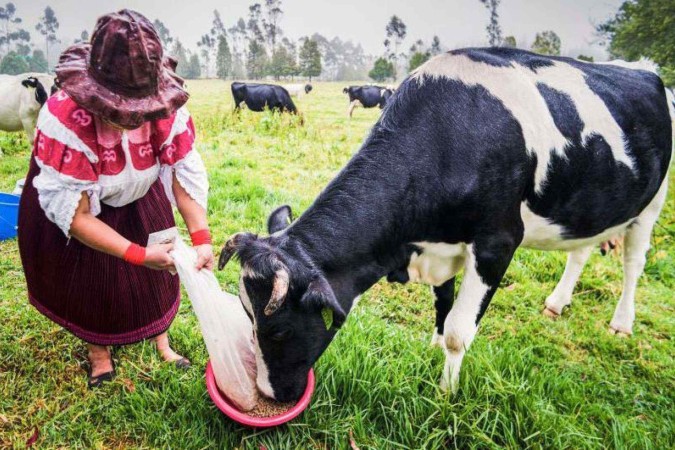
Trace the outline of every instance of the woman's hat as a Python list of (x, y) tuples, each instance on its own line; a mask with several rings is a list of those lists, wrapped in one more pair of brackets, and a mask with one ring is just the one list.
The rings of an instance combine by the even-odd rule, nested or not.
[(167, 117), (187, 102), (189, 95), (183, 88), (184, 80), (174, 73), (177, 63), (173, 58), (164, 56), (160, 39), (151, 22), (141, 14), (131, 10), (125, 9), (99, 18), (90, 42), (73, 45), (61, 54), (56, 70), (59, 85), (76, 103), (89, 111), (125, 128), (138, 128), (143, 122)]

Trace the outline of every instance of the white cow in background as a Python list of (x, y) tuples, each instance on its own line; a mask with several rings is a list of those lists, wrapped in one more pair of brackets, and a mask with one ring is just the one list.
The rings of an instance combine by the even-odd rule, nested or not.
[(286, 89), (291, 97), (299, 98), (305, 94), (309, 94), (313, 88), (311, 84), (289, 84), (281, 86)]
[(35, 136), (35, 127), (39, 111), (48, 98), (57, 88), (55, 84), (53, 75), (41, 73), (27, 73), (18, 75), (0, 75), (0, 130), (12, 132), (24, 130), (26, 133), (31, 146)]

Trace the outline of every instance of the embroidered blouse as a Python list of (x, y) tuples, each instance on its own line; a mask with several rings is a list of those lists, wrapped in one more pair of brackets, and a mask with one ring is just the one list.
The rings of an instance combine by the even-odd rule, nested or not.
[(53, 222), (68, 236), (73, 218), (83, 192), (88, 193), (91, 213), (97, 216), (101, 210), (101, 203), (114, 207), (125, 206), (145, 196), (154, 182), (160, 178), (169, 199), (175, 205), (172, 187), (173, 174), (192, 199), (206, 209), (207, 205), (208, 179), (202, 159), (194, 147), (195, 133), (193, 122), (186, 108), (182, 107), (169, 118), (146, 122), (139, 128), (132, 130), (121, 130), (108, 125), (100, 118), (80, 107), (62, 90), (49, 99), (39, 114), (33, 154), (41, 172), (32, 181), (37, 190), (40, 204), (48, 219)]

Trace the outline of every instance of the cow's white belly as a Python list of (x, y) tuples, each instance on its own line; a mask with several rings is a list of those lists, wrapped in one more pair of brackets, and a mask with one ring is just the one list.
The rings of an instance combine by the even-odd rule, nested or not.
[(453, 277), (463, 268), (465, 259), (466, 249), (466, 243), (449, 244), (443, 243), (418, 242), (413, 244), (422, 249), (422, 253), (414, 252), (411, 256), (408, 268), (408, 274), (411, 282), (419, 282), (429, 284), (435, 286), (439, 286)]
[(530, 210), (525, 203), (521, 203), (521, 215), (524, 225), (524, 236), (520, 247), (524, 247), (542, 250), (560, 250), (569, 251), (596, 244), (607, 240), (615, 236), (623, 234), (628, 226), (632, 223), (634, 218), (622, 224), (607, 229), (598, 235), (587, 238), (575, 239), (563, 239), (563, 227), (551, 222), (547, 219), (537, 215)]

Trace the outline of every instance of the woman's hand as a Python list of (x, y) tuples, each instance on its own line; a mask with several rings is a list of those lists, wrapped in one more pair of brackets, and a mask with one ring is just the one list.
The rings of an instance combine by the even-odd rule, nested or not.
[(174, 248), (174, 243), (167, 243), (165, 244), (154, 244), (146, 246), (146, 252), (144, 266), (156, 270), (168, 270), (175, 271), (174, 260), (168, 253)]
[(193, 247), (197, 254), (197, 261), (195, 266), (197, 270), (201, 270), (203, 268), (212, 271), (214, 264), (214, 257), (213, 252), (212, 245), (208, 244), (204, 244)]

